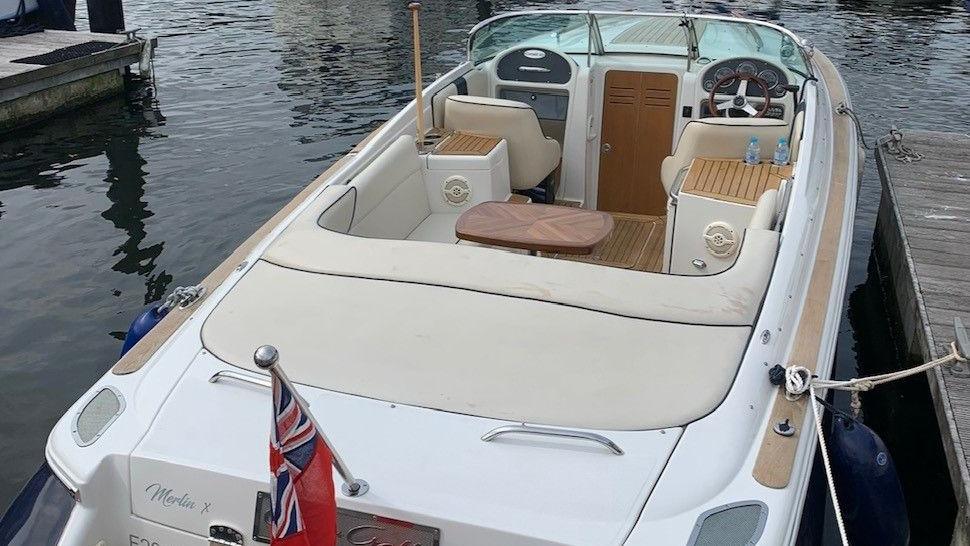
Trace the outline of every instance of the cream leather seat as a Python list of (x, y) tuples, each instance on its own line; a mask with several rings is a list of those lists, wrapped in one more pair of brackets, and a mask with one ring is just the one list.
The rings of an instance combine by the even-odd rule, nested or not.
[(780, 137), (789, 137), (788, 124), (782, 120), (767, 118), (731, 118), (711, 117), (689, 122), (684, 128), (674, 154), (664, 159), (661, 168), (661, 181), (668, 195), (672, 192), (675, 181), (682, 170), (688, 168), (695, 157), (714, 158), (743, 158), (751, 136), (758, 136), (760, 143), (762, 159), (770, 159), (773, 155), (776, 143)]
[(508, 142), (511, 188), (517, 190), (526, 190), (536, 187), (554, 171), (560, 162), (561, 150), (558, 141), (544, 136), (536, 113), (529, 105), (520, 102), (494, 98), (463, 95), (453, 95), (446, 99), (444, 125), (446, 130), (493, 136), (504, 138)]

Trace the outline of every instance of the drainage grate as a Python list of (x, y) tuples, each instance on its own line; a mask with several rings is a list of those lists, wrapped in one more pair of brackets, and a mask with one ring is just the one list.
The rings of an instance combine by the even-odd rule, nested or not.
[(50, 65), (82, 57), (110, 49), (118, 45), (118, 43), (99, 41), (90, 41), (54, 50), (50, 52), (39, 55), (12, 60), (11, 62), (16, 63), (40, 65)]

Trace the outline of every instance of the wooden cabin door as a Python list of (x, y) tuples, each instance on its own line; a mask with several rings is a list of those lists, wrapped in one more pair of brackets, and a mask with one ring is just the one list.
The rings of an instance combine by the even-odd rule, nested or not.
[(662, 216), (666, 214), (667, 196), (660, 179), (660, 167), (663, 159), (671, 154), (673, 130), (676, 112), (678, 77), (672, 74), (610, 70), (606, 75), (597, 200), (597, 210)]

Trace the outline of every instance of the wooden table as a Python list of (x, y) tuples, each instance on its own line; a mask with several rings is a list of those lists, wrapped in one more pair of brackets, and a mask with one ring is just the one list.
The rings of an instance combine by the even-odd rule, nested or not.
[(680, 191), (715, 199), (753, 206), (765, 191), (779, 188), (782, 179), (790, 178), (792, 173), (792, 165), (779, 166), (766, 162), (752, 166), (740, 160), (696, 158), (692, 163), (683, 183)]
[(613, 218), (607, 213), (577, 208), (543, 204), (490, 201), (476, 205), (461, 214), (456, 224), (456, 236), (461, 239), (490, 245), (528, 250), (534, 253), (538, 251), (579, 255), (587, 255), (610, 234), (613, 228)]

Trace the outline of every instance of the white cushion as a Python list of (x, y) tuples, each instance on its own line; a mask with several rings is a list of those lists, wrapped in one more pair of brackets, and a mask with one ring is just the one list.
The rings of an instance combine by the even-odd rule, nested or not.
[[(385, 401), (512, 421), (585, 428), (637, 430), (678, 426), (700, 418), (718, 406), (731, 387), (752, 330), (750, 326), (700, 326), (637, 319), (542, 302), (437, 286), (312, 273), (276, 266), (261, 260), (243, 277), (206, 320), (201, 333), (205, 348), (222, 360), (260, 374), (251, 357), (257, 345), (269, 342), (278, 348), (287, 373), (294, 382)], [(506, 256), (534, 262), (553, 261), (468, 247), (492, 260)], [(536, 337), (523, 334), (539, 326), (556, 332), (554, 341), (536, 344)], [(461, 245), (424, 245), (458, 251)]]
[(357, 188), (356, 203), (350, 234), (366, 237), (404, 239), (430, 215), (431, 209), (413, 137), (404, 135), (394, 142), (349, 183)]
[(545, 301), (632, 317), (686, 323), (717, 325), (753, 325), (774, 264), (778, 241), (777, 231), (747, 229), (736, 264), (720, 274), (704, 276), (675, 276), (605, 267), (566, 260), (542, 259), (467, 245), (429, 244), (411, 240), (361, 239), (322, 229), (317, 223), (320, 209), (312, 204), (306, 213), (297, 218), (264, 253), (263, 259), (290, 268), (315, 272), (438, 285)]
[(407, 239), (412, 240), (448, 243), (454, 243), (458, 241), (455, 232), (455, 227), (459, 214), (457, 213), (432, 213), (416, 228), (408, 235)]
[(760, 229), (769, 230), (774, 228), (777, 211), (778, 190), (774, 189), (769, 189), (764, 192), (758, 200), (748, 226), (749, 229)]

